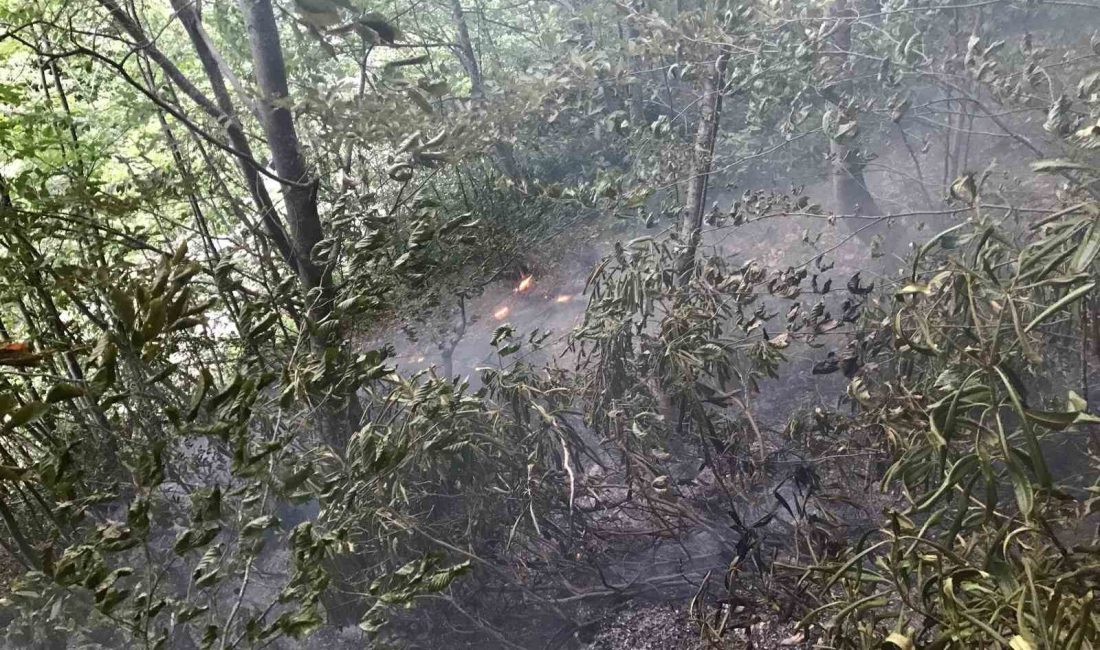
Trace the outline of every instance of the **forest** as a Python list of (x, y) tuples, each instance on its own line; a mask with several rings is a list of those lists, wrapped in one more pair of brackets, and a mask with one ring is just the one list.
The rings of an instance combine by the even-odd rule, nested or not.
[(0, 648), (546, 650), (1100, 650), (1100, 54), (1100, 1), (1083, 0), (0, 0)]

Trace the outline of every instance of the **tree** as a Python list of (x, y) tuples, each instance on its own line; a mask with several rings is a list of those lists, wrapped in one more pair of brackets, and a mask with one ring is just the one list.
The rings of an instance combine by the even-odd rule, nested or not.
[(689, 273), (694, 263), (703, 225), (703, 219), (706, 208), (707, 190), (711, 173), (722, 107), (722, 95), (725, 84), (725, 75), (728, 56), (724, 52), (715, 61), (713, 73), (705, 73), (701, 96), (703, 104), (693, 143), (692, 162), (680, 232), (685, 245), (677, 272), (682, 277)]

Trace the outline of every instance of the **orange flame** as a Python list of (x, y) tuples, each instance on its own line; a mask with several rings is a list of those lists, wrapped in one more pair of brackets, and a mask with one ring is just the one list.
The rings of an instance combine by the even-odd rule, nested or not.
[(571, 301), (573, 297), (572, 295), (564, 294), (558, 295), (555, 299), (555, 303), (562, 304), (567, 303)]
[(508, 316), (510, 312), (510, 308), (507, 306), (503, 306), (496, 310), (493, 315), (496, 320), (502, 320)]
[(533, 275), (528, 275), (522, 277), (520, 282), (514, 290), (514, 292), (518, 293), (523, 292), (529, 289), (533, 284)]

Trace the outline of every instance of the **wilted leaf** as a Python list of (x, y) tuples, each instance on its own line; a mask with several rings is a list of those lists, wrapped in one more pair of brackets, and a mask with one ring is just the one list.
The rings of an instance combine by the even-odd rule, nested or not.
[(19, 467), (4, 465), (0, 465), (0, 482), (6, 481), (15, 482), (21, 482), (27, 480), (32, 474), (31, 468), (25, 467)]
[(846, 287), (849, 292), (855, 295), (866, 295), (874, 291), (874, 283), (863, 287), (861, 284), (860, 272), (856, 272), (848, 281)]
[(1032, 170), (1038, 173), (1055, 173), (1072, 170), (1085, 170), (1094, 171), (1097, 169), (1090, 165), (1076, 162), (1065, 159), (1048, 159), (1035, 162), (1031, 164)]
[(29, 343), (17, 342), (15, 343), (10, 343), (0, 346), (0, 365), (19, 367), (26, 367), (36, 365), (41, 362), (44, 357), (42, 354), (31, 353)]
[(279, 520), (275, 517), (271, 515), (265, 515), (253, 519), (243, 526), (240, 533), (242, 537), (247, 537), (259, 535), (265, 530), (278, 524)]
[(828, 359), (823, 360), (815, 363), (812, 369), (812, 375), (822, 375), (834, 373), (839, 369), (839, 360), (836, 358), (834, 353), (829, 353)]
[(182, 555), (191, 550), (199, 548), (206, 545), (214, 539), (220, 531), (220, 527), (216, 526), (211, 526), (204, 528), (190, 528), (182, 532), (177, 538), (174, 544), (173, 549), (178, 555)]
[(883, 649), (904, 650), (915, 650), (915, 647), (912, 641), (906, 636), (896, 632), (889, 635), (885, 640), (883, 644)]
[(81, 387), (67, 383), (59, 383), (51, 387), (46, 396), (46, 402), (51, 404), (76, 398), (85, 395), (85, 390)]
[(48, 403), (37, 401), (30, 401), (11, 413), (7, 426), (12, 428), (33, 423), (43, 416), (49, 409)]
[(428, 100), (419, 90), (412, 88), (408, 88), (406, 91), (408, 97), (424, 112), (428, 114), (434, 114), (434, 108)]

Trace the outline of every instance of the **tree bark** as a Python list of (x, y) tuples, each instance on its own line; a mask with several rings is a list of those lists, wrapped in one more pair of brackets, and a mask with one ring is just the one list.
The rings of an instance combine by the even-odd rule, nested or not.
[(268, 235), (287, 264), (297, 271), (298, 264), (296, 254), (287, 237), (274, 204), (259, 174), (250, 161), (254, 158), (247, 138), (242, 129), (217, 56), (203, 27), (194, 3), (189, 0), (171, 0), (171, 4), (187, 33), (209, 81), (217, 105), (231, 121), (226, 126), (227, 135), (233, 148), (245, 155), (237, 157), (237, 163)]
[(681, 248), (676, 270), (678, 281), (683, 284), (687, 283), (695, 261), (696, 252), (700, 242), (708, 187), (722, 107), (722, 88), (728, 56), (724, 52), (717, 60), (712, 73), (703, 78), (702, 108), (694, 139), (691, 171), (685, 204), (680, 225)]
[(470, 80), (471, 86), (471, 97), (475, 99), (483, 99), (485, 95), (484, 84), (480, 68), (470, 37), (464, 11), (460, 0), (451, 0), (452, 17), (456, 28), (457, 55)]
[[(463, 68), (466, 72), (471, 85), (471, 97), (477, 105), (483, 105), (486, 97), (483, 75), (470, 36), (464, 10), (460, 0), (451, 0), (452, 17), (456, 31), (456, 53)], [(490, 147), (502, 171), (518, 186), (524, 182), (525, 177), (515, 157), (514, 147), (507, 143), (496, 140)]]
[[(868, 189), (863, 171), (866, 160), (855, 145), (856, 136), (844, 142), (830, 136), (830, 162), (835, 211), (841, 214), (863, 216), (880, 215), (879, 209)], [(851, 50), (851, 22), (858, 14), (848, 6), (847, 0), (836, 0), (827, 13), (838, 22), (831, 38), (839, 56), (836, 60), (844, 62), (849, 59), (843, 55)], [(839, 113), (843, 114), (845, 110), (843, 98), (836, 92), (836, 88), (843, 89), (850, 84), (843, 80), (825, 96)], [(857, 222), (857, 235), (864, 239), (869, 239), (881, 229), (881, 225), (867, 228)], [(846, 67), (842, 64), (836, 75), (843, 77)], [(859, 116), (852, 114), (849, 119), (857, 120)]]
[[(273, 10), (270, 0), (240, 0), (251, 50), (255, 75), (260, 92), (259, 112), (263, 129), (272, 155), (272, 163), (279, 176), (295, 183), (282, 188), (293, 253), (296, 257), (298, 277), (310, 301), (309, 315), (315, 325), (331, 313), (332, 295), (321, 269), (312, 259), (312, 250), (324, 238), (317, 205), (317, 183), (307, 170), (289, 105), (290, 99), (285, 63)], [(315, 346), (323, 349), (327, 342), (315, 335), (312, 339)]]
[(867, 188), (863, 172), (863, 158), (858, 149), (831, 139), (830, 146), (830, 155), (832, 162), (832, 183), (837, 211), (843, 214), (864, 216), (881, 215), (873, 197)]
[[(628, 111), (630, 122), (636, 130), (644, 127), (646, 121), (644, 108), (645, 104), (643, 93), (642, 73), (642, 67), (636, 57), (630, 57), (630, 66), (633, 70), (632, 77), (628, 83)], [(626, 27), (626, 32), (628, 45), (639, 37), (638, 30), (628, 23)]]
[[(274, 166), (279, 176), (292, 182), (283, 186), (284, 203), (299, 280), (307, 299), (307, 326), (313, 353), (319, 358), (324, 356), (330, 347), (340, 347), (330, 329), (317, 326), (333, 317), (334, 295), (330, 278), (312, 258), (312, 252), (324, 235), (319, 215), (317, 199), (318, 182), (309, 172), (300, 146), (290, 107), (290, 96), (284, 59), (271, 0), (240, 0), (252, 54), (254, 72), (261, 95), (258, 108)], [(351, 434), (359, 425), (363, 410), (353, 389), (346, 394), (321, 396), (318, 406), (323, 438), (338, 453), (342, 453)]]
[(0, 518), (4, 523), (19, 552), (15, 557), (28, 569), (41, 569), (41, 559), (32, 545), (23, 534), (17, 519), (8, 506), (5, 500), (6, 494), (0, 492)]

